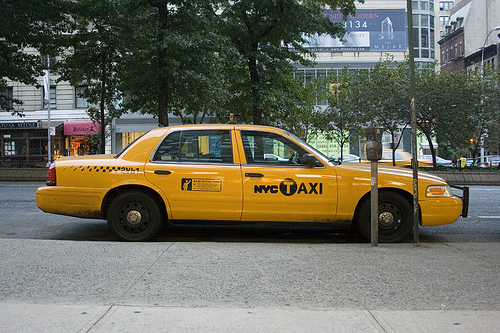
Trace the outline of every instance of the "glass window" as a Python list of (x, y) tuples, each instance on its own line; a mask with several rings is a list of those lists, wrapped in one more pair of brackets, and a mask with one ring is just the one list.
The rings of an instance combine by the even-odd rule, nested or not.
[(30, 139), (29, 142), (29, 154), (32, 155), (46, 155), (48, 151), (48, 140), (46, 139)]
[(154, 156), (153, 161), (179, 161), (179, 157), (180, 153), (179, 149), (180, 145), (180, 136), (181, 132), (179, 131), (170, 134), (164, 139), (162, 143), (159, 147)]
[(305, 71), (305, 84), (307, 84), (311, 82), (315, 79), (315, 71), (314, 69), (310, 69)]
[(180, 131), (169, 134), (162, 142), (154, 156), (153, 161), (174, 161), (185, 162), (208, 163), (233, 163), (233, 159), (231, 138), (229, 130), (193, 130), (191, 131)]
[(87, 106), (88, 106), (86, 97), (83, 96), (87, 87), (83, 86), (77, 86), (79, 87), (75, 87), (75, 107), (78, 108), (87, 108)]
[(26, 154), (26, 141), (27, 140), (24, 139), (20, 140), (4, 140), (4, 155), (7, 156), (25, 156)]
[(422, 28), (421, 31), (421, 47), (429, 47), (429, 30), (427, 29)]
[(247, 164), (287, 165), (298, 166), (302, 164), (301, 159), (302, 156), (307, 153), (304, 149), (285, 137), (273, 133), (254, 131), (241, 131)]
[(9, 110), (13, 108), (13, 89), (12, 87), (8, 87), (1, 91), (0, 89), (0, 110), (3, 109), (9, 109)]
[(429, 16), (427, 15), (421, 15), (421, 26), (424, 27), (428, 27), (429, 25)]
[(414, 47), (419, 47), (420, 45), (419, 34), (419, 30), (418, 28), (414, 28), (413, 31), (413, 41)]
[(418, 27), (420, 24), (420, 15), (418, 15), (414, 14), (413, 16), (412, 14), (413, 26), (414, 27)]
[(429, 9), (429, 5), (427, 1), (420, 1), (420, 4), (421, 10), (427, 10)]
[(453, 1), (440, 1), (440, 11), (450, 11), (454, 4)]

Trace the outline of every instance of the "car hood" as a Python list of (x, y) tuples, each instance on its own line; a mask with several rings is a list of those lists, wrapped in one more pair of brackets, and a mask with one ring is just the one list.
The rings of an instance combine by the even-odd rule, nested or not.
[[(408, 179), (413, 179), (413, 170), (409, 168), (405, 168), (381, 165), (379, 165), (378, 170), (379, 182), (381, 185), (388, 182), (392, 183), (397, 182), (402, 182), (407, 183), (409, 180), (411, 184), (413, 182)], [(355, 175), (359, 177), (370, 177), (371, 171), (371, 165), (366, 163), (344, 163), (336, 167), (339, 175), (343, 173)], [(426, 172), (418, 171), (418, 177), (419, 183), (426, 184), (447, 184), (446, 180), (442, 178)]]

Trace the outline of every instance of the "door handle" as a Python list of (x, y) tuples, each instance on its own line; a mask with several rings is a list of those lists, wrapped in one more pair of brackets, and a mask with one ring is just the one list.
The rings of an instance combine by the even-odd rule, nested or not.
[(245, 173), (245, 176), (248, 177), (252, 177), (259, 178), (264, 177), (264, 175), (260, 173)]
[(156, 170), (155, 169), (154, 174), (161, 175), (167, 175), (171, 174), (171, 172), (167, 170)]

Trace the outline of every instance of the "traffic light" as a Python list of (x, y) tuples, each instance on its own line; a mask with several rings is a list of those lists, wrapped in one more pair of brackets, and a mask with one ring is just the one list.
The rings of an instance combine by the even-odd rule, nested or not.
[(474, 138), (472, 138), (469, 140), (471, 144), (474, 144)]

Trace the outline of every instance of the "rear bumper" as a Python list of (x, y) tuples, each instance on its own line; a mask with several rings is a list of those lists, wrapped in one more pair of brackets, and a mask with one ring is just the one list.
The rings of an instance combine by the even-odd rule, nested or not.
[(101, 209), (102, 201), (106, 190), (93, 188), (77, 188), (57, 186), (44, 186), (37, 189), (36, 196), (37, 206), (43, 211), (49, 213), (72, 216), (84, 218), (102, 218)]

